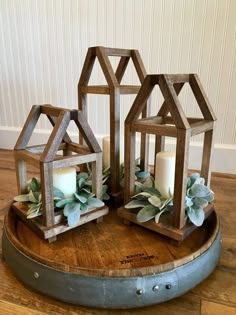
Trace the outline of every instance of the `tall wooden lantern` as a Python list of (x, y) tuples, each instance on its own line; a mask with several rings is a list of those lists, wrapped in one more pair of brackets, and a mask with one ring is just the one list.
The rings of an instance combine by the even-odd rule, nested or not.
[[(137, 222), (135, 214), (130, 210), (123, 208), (119, 209), (118, 214), (125, 219), (139, 224), (178, 241), (185, 239), (195, 228), (195, 226), (186, 222), (185, 211), (185, 203), (189, 155), (190, 137), (204, 132), (204, 139), (201, 169), (201, 175), (205, 180), (207, 185), (209, 185), (210, 179), (210, 166), (212, 146), (212, 140), (214, 124), (216, 117), (209, 103), (208, 99), (196, 74), (172, 75), (162, 75), (148, 75), (145, 80), (134, 102), (125, 122), (125, 184), (124, 195), (126, 204), (130, 201), (135, 192), (135, 156), (136, 134), (138, 132), (142, 134), (151, 134), (155, 135), (155, 154), (165, 149), (165, 136), (176, 138), (176, 156), (174, 182), (173, 211), (172, 215), (164, 215), (159, 223), (151, 222), (141, 223)], [(203, 118), (188, 118), (185, 114), (178, 98), (178, 95), (185, 84), (189, 85), (195, 97), (202, 114)], [(156, 84), (160, 89), (165, 100), (157, 115), (144, 119), (140, 118), (140, 114), (143, 110), (149, 96)], [(209, 216), (213, 210), (213, 205), (209, 204), (205, 209), (205, 218)]]
[[(101, 198), (102, 188), (102, 153), (94, 135), (86, 121), (84, 114), (77, 110), (64, 109), (47, 105), (34, 105), (31, 110), (16, 144), (14, 149), (15, 155), (18, 190), (21, 195), (27, 191), (27, 163), (37, 167), (40, 173), (42, 204), (42, 216), (32, 219), (28, 219), (26, 213), (26, 207), (20, 202), (13, 203), (12, 207), (17, 214), (34, 230), (43, 238), (48, 239), (52, 241), (56, 239), (56, 235), (60, 234), (74, 227), (99, 218), (108, 213), (108, 208), (104, 206), (97, 208), (91, 208), (80, 216), (79, 222), (74, 226), (70, 226), (66, 223), (65, 218), (60, 211), (55, 213), (53, 195), (53, 174), (55, 170), (61, 169), (90, 162), (92, 163), (92, 189), (97, 198)], [(34, 129), (39, 118), (42, 114), (47, 116), (53, 127), (52, 132), (46, 145), (27, 146)], [(67, 132), (67, 128), (71, 120), (75, 122), (80, 134), (88, 145), (84, 146), (73, 142)], [(60, 150), (64, 154), (59, 154)]]
[[(86, 116), (87, 110), (87, 94), (100, 94), (109, 96), (110, 120), (110, 171), (111, 175), (110, 186), (110, 193), (114, 200), (119, 200), (121, 191), (120, 184), (120, 95), (137, 94), (140, 88), (140, 85), (123, 85), (121, 82), (130, 60), (132, 60), (139, 79), (141, 84), (143, 82), (146, 75), (146, 71), (139, 53), (138, 50), (130, 49), (132, 50), (124, 49), (110, 48), (99, 46), (97, 47), (90, 47), (87, 52), (86, 58), (84, 64), (78, 84), (78, 102), (79, 110), (83, 111)], [(105, 77), (108, 85), (89, 85), (89, 81), (96, 58), (97, 58)], [(117, 68), (114, 72), (109, 57), (114, 56), (120, 58)], [(140, 155), (142, 164), (145, 159), (145, 137), (141, 140), (143, 144)], [(146, 117), (146, 104), (142, 110), (142, 117)], [(82, 139), (80, 139), (80, 143), (82, 143)]]

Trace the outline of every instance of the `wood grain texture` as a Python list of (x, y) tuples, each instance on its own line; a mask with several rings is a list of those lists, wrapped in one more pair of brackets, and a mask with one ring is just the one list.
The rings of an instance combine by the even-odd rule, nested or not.
[(43, 224), (47, 227), (51, 227), (54, 223), (54, 209), (53, 188), (53, 164), (52, 162), (46, 163), (41, 162), (43, 163), (40, 163), (40, 171), (41, 191), (42, 195), (43, 215)]
[(85, 141), (85, 142), (91, 151), (92, 152), (101, 152), (101, 149), (98, 143), (92, 130), (88, 124), (86, 118), (87, 117), (83, 114), (84, 113), (79, 111), (75, 120), (74, 120), (80, 132)]
[(205, 177), (205, 182), (207, 186), (210, 186), (211, 172), (211, 165), (212, 155), (213, 149), (212, 151), (213, 141), (213, 126), (212, 129), (205, 132), (204, 136), (204, 140), (203, 151), (202, 160), (201, 175), (204, 179)]
[(18, 139), (16, 144), (15, 147), (16, 150), (23, 149), (25, 149), (29, 141), (35, 127), (40, 116), (40, 105), (33, 105), (21, 132)]
[[(218, 266), (212, 275), (189, 293), (168, 302), (140, 309), (126, 310), (102, 310), (71, 305), (60, 302), (33, 291), (16, 279), (4, 261), (0, 260), (0, 315), (6, 315), (6, 310), (13, 313), (8, 314), (21, 314), (34, 315), (38, 312), (49, 315), (60, 315), (64, 314), (73, 315), (87, 314), (92, 315), (124, 315), (137, 314), (154, 315), (158, 314), (173, 315), (181, 315), (185, 314), (196, 315), (209, 315), (236, 314), (236, 277), (235, 273), (236, 263), (236, 232), (235, 228), (236, 222), (235, 206), (236, 200), (236, 175), (220, 174), (212, 173), (211, 187), (215, 193), (215, 206), (221, 218), (221, 224), (223, 244), (221, 259)], [(13, 196), (17, 194), (17, 190), (15, 180), (14, 161), (12, 151), (0, 150), (0, 174), (1, 178), (0, 187), (0, 231), (3, 223), (4, 208), (12, 199)], [(74, 257), (69, 250), (65, 250), (65, 255), (70, 256), (71, 261), (75, 263)], [(28, 238), (29, 243), (34, 241)], [(35, 169), (30, 169), (31, 173)], [(41, 248), (42, 252), (46, 249)], [(1, 241), (1, 232), (0, 234), (0, 243)], [(136, 245), (135, 241), (133, 251)]]
[(113, 69), (109, 59), (105, 48), (100, 46), (96, 48), (96, 55), (99, 61), (104, 74), (106, 79), (109, 86), (113, 88), (118, 88), (119, 84), (117, 78), (115, 77)]
[(115, 75), (119, 83), (120, 84), (127, 67), (130, 57), (122, 56), (120, 59), (119, 63), (116, 70)]
[(131, 56), (136, 70), (139, 78), (140, 82), (143, 82), (146, 76), (146, 70), (140, 54), (138, 50), (132, 50), (131, 52)]
[(175, 123), (177, 128), (186, 129), (190, 127), (182, 107), (176, 93), (175, 94), (175, 89), (168, 75), (160, 75), (159, 79), (158, 79), (162, 93), (168, 105), (170, 113), (171, 113), (172, 117), (175, 117)]
[[(164, 101), (160, 109), (157, 114), (157, 116), (163, 116), (167, 118), (167, 116), (169, 112), (169, 107), (167, 102), (165, 101)], [(184, 85), (184, 83), (178, 83), (180, 84), (175, 84), (174, 87), (175, 91), (177, 95), (178, 97), (178, 95), (181, 91)]]
[(110, 164), (111, 176), (110, 187), (111, 191), (113, 194), (120, 191), (120, 153), (119, 155), (120, 149), (120, 96), (119, 89), (111, 89), (110, 94)]
[[(89, 86), (84, 86), (80, 88), (80, 93), (85, 94), (96, 94), (109, 95), (110, 93), (110, 88), (109, 86), (101, 85), (91, 85)], [(120, 85), (119, 87), (120, 93), (121, 95), (130, 94), (137, 94), (140, 88), (140, 85)], [(81, 104), (81, 99), (80, 102)]]
[(188, 175), (189, 148), (190, 144), (190, 134), (189, 130), (182, 129), (178, 129), (177, 133), (176, 152), (175, 176), (174, 196), (173, 200), (174, 206), (174, 227), (179, 228), (183, 228), (185, 224), (185, 200), (187, 184), (186, 179)]
[(236, 312), (235, 308), (227, 305), (224, 305), (208, 301), (202, 301), (201, 306), (201, 315), (213, 315), (211, 314), (218, 315), (226, 314), (229, 315), (235, 315), (236, 313)]
[(45, 147), (45, 149), (41, 157), (41, 161), (46, 162), (52, 162), (58, 150), (66, 131), (70, 121), (70, 114), (71, 113), (62, 111), (58, 116), (54, 127), (51, 134)]
[(206, 120), (211, 120), (215, 121), (217, 119), (206, 94), (201, 83), (199, 78), (197, 74), (191, 74), (190, 76), (190, 80), (189, 82), (193, 92), (195, 96), (199, 106), (203, 115)]
[[(49, 244), (36, 235), (25, 222), (17, 219), (11, 213), (5, 218), (6, 222), (5, 226), (7, 235), (14, 246), (33, 259), (43, 264), (62, 271), (71, 272), (90, 276), (94, 275), (100, 277), (106, 276), (125, 277), (147, 275), (163, 272), (175, 268), (193, 260), (203, 254), (209, 247), (215, 239), (218, 229), (218, 225), (213, 217), (203, 226), (197, 230), (184, 242), (178, 247), (170, 243), (168, 239), (158, 236), (154, 233), (141, 228), (136, 225), (128, 226), (123, 224), (114, 211), (110, 215), (105, 217), (103, 224), (87, 224), (58, 237), (58, 241), (53, 244)], [(87, 221), (90, 214), (85, 214)], [(14, 209), (18, 206), (14, 204)], [(94, 211), (95, 216), (98, 211)], [(83, 224), (83, 215), (81, 219)]]
[(1, 313), (0, 314), (9, 315), (16, 315), (14, 314), (23, 315), (29, 314), (36, 315), (46, 315), (47, 313), (31, 309), (28, 308), (28, 307), (16, 305), (16, 304), (0, 300), (0, 309)]

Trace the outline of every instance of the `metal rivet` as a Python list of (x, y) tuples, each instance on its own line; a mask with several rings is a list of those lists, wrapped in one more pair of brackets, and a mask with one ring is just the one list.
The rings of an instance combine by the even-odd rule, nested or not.
[(34, 276), (36, 279), (39, 278), (39, 273), (38, 272), (34, 272)]
[(142, 289), (138, 289), (136, 292), (137, 295), (142, 295), (143, 293)]
[(159, 286), (158, 285), (154, 285), (152, 289), (154, 292), (158, 291), (159, 290)]
[(165, 287), (167, 288), (165, 289), (169, 289), (167, 290), (171, 289), (171, 283), (167, 283)]

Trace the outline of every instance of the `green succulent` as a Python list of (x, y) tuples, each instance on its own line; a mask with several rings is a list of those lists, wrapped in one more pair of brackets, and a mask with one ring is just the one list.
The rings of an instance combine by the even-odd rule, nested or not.
[[(143, 172), (146, 174), (141, 174), (145, 177), (143, 182), (137, 181), (135, 182), (136, 188), (136, 194), (132, 198), (132, 199), (129, 203), (124, 206), (128, 209), (140, 208), (141, 206), (141, 210), (137, 213), (137, 222), (146, 222), (154, 218), (156, 223), (158, 223), (161, 215), (166, 212), (172, 210), (173, 202), (173, 197), (170, 193), (168, 199), (164, 198), (160, 193), (154, 186), (154, 181), (152, 177), (148, 176), (147, 172)], [(204, 213), (204, 209), (208, 204), (210, 202), (214, 200), (214, 194), (208, 187), (204, 185), (204, 180), (198, 173), (194, 173), (187, 178), (187, 188), (185, 200), (185, 207), (186, 215), (193, 224), (197, 226), (201, 226), (203, 224), (205, 215)], [(137, 177), (140, 174), (136, 174)]]

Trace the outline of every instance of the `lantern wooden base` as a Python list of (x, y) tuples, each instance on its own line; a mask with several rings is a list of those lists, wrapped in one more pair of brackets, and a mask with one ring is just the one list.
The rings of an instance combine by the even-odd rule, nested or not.
[(110, 211), (101, 224), (96, 224), (92, 222), (58, 236), (58, 241), (54, 243), (49, 243), (43, 240), (26, 225), (9, 207), (4, 223), (2, 248), (5, 261), (20, 280), (27, 285), (42, 293), (65, 302), (103, 308), (136, 308), (163, 302), (174, 298), (188, 291), (206, 278), (214, 270), (219, 258), (221, 247), (221, 236), (218, 219), (214, 210), (202, 226), (194, 231), (190, 236), (177, 247), (164, 237), (137, 225), (126, 226), (114, 211)]
[[(123, 207), (118, 209), (118, 215), (124, 219), (127, 224), (127, 222), (132, 222), (141, 226), (148, 229), (168, 237), (174, 240), (179, 242), (182, 241), (190, 235), (197, 227), (191, 223), (187, 223), (182, 229), (173, 228), (172, 221), (173, 223), (173, 217), (174, 216), (169, 213), (163, 214), (160, 218), (160, 219), (159, 223), (155, 223), (154, 219), (144, 223), (141, 223), (136, 220), (137, 210), (138, 209), (127, 209)], [(205, 215), (205, 219), (212, 213), (214, 209), (213, 205), (209, 205), (204, 209)]]
[(95, 220), (98, 222), (102, 221), (103, 216), (107, 214), (109, 210), (108, 207), (104, 206), (99, 208), (92, 208), (88, 211), (84, 213), (81, 213), (80, 219), (76, 226), (68, 226), (66, 219), (63, 214), (61, 210), (55, 213), (54, 220), (54, 224), (50, 227), (45, 227), (42, 222), (42, 216), (37, 217), (33, 219), (27, 219), (27, 207), (24, 203), (16, 202), (12, 204), (12, 208), (19, 217), (32, 229), (42, 238), (47, 239), (51, 242), (56, 240), (56, 235), (63, 233), (72, 229), (78, 226), (80, 226), (88, 222)]

